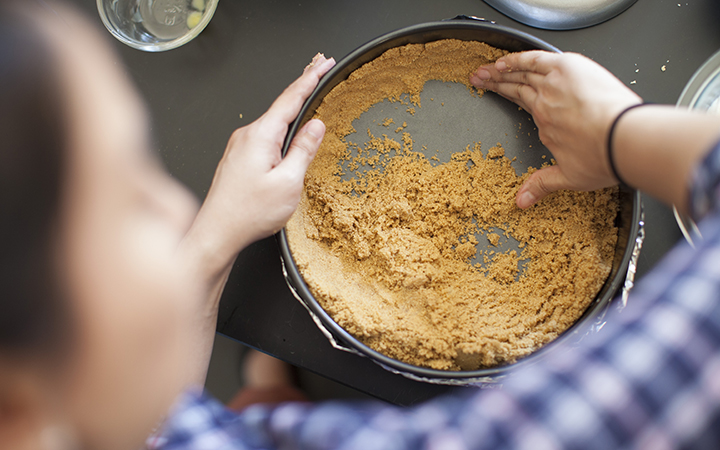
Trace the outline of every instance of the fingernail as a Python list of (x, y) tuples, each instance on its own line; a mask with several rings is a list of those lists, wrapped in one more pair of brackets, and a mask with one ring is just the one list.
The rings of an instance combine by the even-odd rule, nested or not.
[(528, 190), (526, 190), (519, 195), (517, 200), (517, 204), (521, 209), (525, 209), (533, 205), (537, 200), (535, 196)]
[(481, 80), (489, 80), (491, 77), (491, 75), (489, 71), (485, 69), (479, 68), (476, 73), (477, 77)]
[(323, 63), (320, 66), (320, 68), (324, 70), (328, 70), (334, 66), (336, 64), (334, 58), (330, 57), (332, 58), (326, 59), (325, 59)]
[(314, 119), (309, 122), (306, 128), (306, 133), (313, 137), (317, 140), (321, 139), (324, 135), (325, 129), (324, 123), (320, 120)]
[(506, 62), (502, 60), (497, 60), (495, 66), (498, 71), (503, 71), (507, 70), (508, 67)]
[(310, 63), (305, 67), (304, 71), (306, 71), (310, 69), (320, 62), (325, 60), (324, 54), (320, 53), (317, 53), (312, 59)]
[(469, 80), (471, 84), (479, 88), (480, 88), (484, 87), (484, 83), (476, 74), (472, 74)]

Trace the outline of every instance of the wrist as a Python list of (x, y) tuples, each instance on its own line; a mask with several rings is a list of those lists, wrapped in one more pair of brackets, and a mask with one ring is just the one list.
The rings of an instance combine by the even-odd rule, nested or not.
[(617, 180), (620, 185), (629, 186), (620, 172), (616, 155), (615, 156), (616, 148), (614, 143), (617, 128), (620, 122), (626, 114), (635, 109), (644, 106), (648, 105), (651, 103), (640, 102), (629, 106), (620, 111), (615, 117), (609, 128), (606, 143), (606, 152), (609, 168), (612, 176)]
[[(198, 278), (201, 283), (211, 289), (219, 283), (223, 283), (230, 271), (239, 252), (248, 244), (237, 232), (226, 236), (218, 222), (212, 220), (212, 217), (207, 217), (202, 208), (192, 225), (181, 242), (178, 252), (180, 257), (184, 259), (191, 272)], [(232, 240), (227, 236), (233, 236)]]

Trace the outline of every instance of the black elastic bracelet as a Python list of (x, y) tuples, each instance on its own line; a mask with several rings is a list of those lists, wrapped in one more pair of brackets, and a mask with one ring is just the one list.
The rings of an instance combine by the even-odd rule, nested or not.
[(628, 112), (638, 107), (645, 106), (651, 103), (639, 103), (630, 106), (621, 111), (616, 117), (613, 122), (608, 132), (607, 147), (608, 158), (611, 171), (620, 184), (625, 186), (629, 186), (621, 177), (618, 172), (614, 159), (613, 144), (613, 138), (616, 127), (622, 117)]

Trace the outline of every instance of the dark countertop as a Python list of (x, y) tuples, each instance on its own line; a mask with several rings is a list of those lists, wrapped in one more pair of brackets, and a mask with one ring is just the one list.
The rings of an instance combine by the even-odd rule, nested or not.
[[(720, 4), (713, 0), (640, 0), (618, 17), (593, 27), (574, 31), (549, 31), (530, 28), (508, 19), (479, 0), (397, 0), (393, 1), (309, 0), (292, 2), (273, 0), (220, 0), (215, 16), (199, 37), (183, 47), (160, 54), (143, 53), (112, 40), (151, 110), (157, 147), (171, 173), (191, 188), (200, 198), (204, 198), (232, 130), (258, 118), (319, 50), (339, 60), (355, 48), (379, 35), (406, 26), (465, 14), (483, 17), (537, 36), (563, 50), (578, 52), (600, 62), (647, 101), (674, 104), (695, 70), (720, 47)], [(276, 238), (268, 238), (250, 246), (240, 254), (221, 301), (218, 332), (292, 363), (393, 403), (410, 404), (435, 396), (449, 388), (412, 381), (390, 373), (366, 359), (333, 349), (311, 320), (304, 308), (294, 299), (283, 280)], [(640, 259), (639, 271), (641, 278), (681, 237), (670, 210), (645, 196), (647, 238)], [(75, 0), (101, 26), (94, 0)]]

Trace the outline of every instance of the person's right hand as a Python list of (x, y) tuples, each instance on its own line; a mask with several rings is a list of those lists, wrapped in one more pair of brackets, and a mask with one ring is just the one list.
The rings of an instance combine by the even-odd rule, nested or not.
[(531, 175), (519, 190), (516, 201), (520, 209), (529, 207), (550, 193), (561, 189), (584, 190), (593, 190), (613, 185), (618, 182), (611, 170), (607, 152), (607, 139), (610, 126), (617, 115), (628, 106), (642, 102), (641, 98), (603, 67), (582, 55), (570, 53), (559, 54), (541, 51), (531, 51), (511, 54), (501, 58), (493, 64), (480, 67), (469, 79), (475, 87), (491, 90), (516, 103), (532, 115), (537, 126), (541, 141), (552, 153), (558, 164), (540, 170)]

